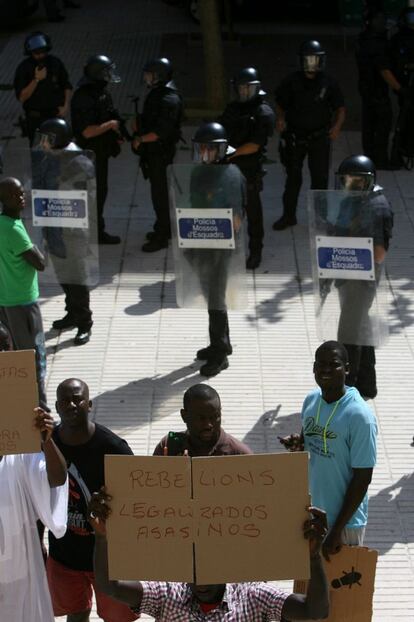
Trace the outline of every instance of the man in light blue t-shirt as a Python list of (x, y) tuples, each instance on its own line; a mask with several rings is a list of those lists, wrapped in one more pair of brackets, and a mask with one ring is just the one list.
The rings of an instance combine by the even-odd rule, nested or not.
[(346, 387), (345, 382), (349, 367), (347, 351), (343, 345), (335, 341), (326, 341), (316, 350), (313, 371), (318, 388), (309, 393), (305, 399), (302, 409), (302, 432), (279, 439), (291, 451), (308, 451), (310, 455), (310, 489), (313, 504), (327, 512), (329, 531), (323, 546), (324, 555), (328, 560), (330, 555), (339, 552), (341, 544), (362, 545), (368, 516), (368, 502), (367, 491), (376, 461), (376, 444), (377, 426), (375, 416), (355, 387)]

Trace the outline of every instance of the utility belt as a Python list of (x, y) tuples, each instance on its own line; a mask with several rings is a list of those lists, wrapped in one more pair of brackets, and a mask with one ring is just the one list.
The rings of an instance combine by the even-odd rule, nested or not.
[(38, 111), (40, 110), (25, 110), (25, 114), (27, 118), (35, 120), (37, 119), (41, 119), (42, 118), (48, 120), (46, 119), (54, 118), (58, 112), (58, 108), (53, 108), (55, 109), (44, 110)]
[(329, 133), (329, 127), (324, 127), (317, 130), (307, 132), (303, 131), (297, 131), (288, 129), (283, 133), (281, 138), (285, 138), (285, 140), (289, 141), (293, 146), (298, 145), (303, 145), (307, 144), (324, 136), (328, 137)]

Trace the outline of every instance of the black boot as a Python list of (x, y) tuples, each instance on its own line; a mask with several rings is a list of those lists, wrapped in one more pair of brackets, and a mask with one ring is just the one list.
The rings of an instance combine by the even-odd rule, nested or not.
[(207, 361), (200, 369), (200, 375), (207, 377), (212, 377), (218, 375), (222, 371), (228, 368), (229, 364), (227, 356), (226, 356), (220, 360), (216, 360), (218, 359)]
[(283, 215), (282, 217), (273, 224), (272, 229), (276, 231), (280, 231), (297, 224), (296, 216), (290, 217)]

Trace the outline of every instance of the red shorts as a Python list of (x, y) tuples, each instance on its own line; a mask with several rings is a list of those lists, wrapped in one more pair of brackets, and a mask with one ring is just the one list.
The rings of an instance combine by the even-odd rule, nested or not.
[(98, 616), (108, 622), (132, 622), (140, 617), (133, 613), (128, 606), (118, 602), (96, 589), (94, 576), (93, 572), (73, 570), (48, 557), (47, 562), (47, 575), (54, 613), (55, 616), (61, 616), (83, 612), (92, 609), (93, 590), (95, 594)]

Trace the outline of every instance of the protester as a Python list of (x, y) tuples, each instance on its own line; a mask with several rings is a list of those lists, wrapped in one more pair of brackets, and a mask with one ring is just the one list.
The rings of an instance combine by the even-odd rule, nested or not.
[(181, 416), (186, 426), (186, 432), (170, 432), (157, 444), (153, 455), (166, 455), (173, 456), (182, 455), (197, 456), (230, 455), (249, 454), (253, 453), (248, 447), (226, 432), (221, 427), (221, 402), (217, 391), (208, 385), (204, 384), (196, 384), (189, 388), (184, 395)]
[(25, 199), (23, 187), (19, 180), (9, 177), (0, 181), (0, 201), (2, 205), (2, 211), (0, 215), (0, 319), (7, 327), (11, 335), (16, 350), (33, 349), (36, 354), (36, 367), (40, 406), (47, 410), (47, 398), (44, 384), (46, 372), (46, 358), (45, 341), (40, 307), (37, 301), (39, 294), (37, 271), (44, 271), (45, 261), (43, 255), (31, 241), (21, 219), (21, 214), (25, 207)]
[(368, 516), (368, 500), (367, 491), (376, 461), (376, 445), (377, 423), (374, 415), (355, 387), (347, 387), (345, 383), (349, 367), (347, 349), (337, 341), (326, 341), (316, 351), (313, 369), (316, 382), (320, 388), (309, 393), (304, 402), (302, 409), (302, 434), (294, 434), (279, 439), (281, 443), (291, 451), (308, 451), (310, 455), (310, 491), (313, 503), (322, 508), (327, 514), (329, 532), (323, 544), (323, 553), (326, 558), (340, 551), (342, 544), (362, 545)]
[(314, 507), (307, 508), (312, 518), (304, 523), (304, 537), (309, 539), (311, 574), (306, 595), (289, 594), (266, 583), (253, 583), (201, 585), (187, 583), (114, 581), (109, 579), (106, 533), (105, 522), (110, 512), (110, 497), (103, 488), (99, 493), (95, 492), (89, 505), (89, 516), (95, 532), (95, 548), (94, 565), (97, 584), (102, 591), (127, 605), (138, 614), (144, 613), (155, 617), (158, 622), (185, 622), (208, 619), (218, 622), (261, 622), (265, 620), (302, 620), (327, 618), (329, 610), (329, 598), (328, 587), (320, 553), (323, 539), (326, 534), (326, 513)]
[(109, 598), (95, 587), (95, 580), (93, 572), (93, 555), (94, 541), (93, 530), (88, 521), (87, 505), (92, 492), (99, 489), (104, 483), (104, 458), (106, 454), (116, 454), (131, 455), (132, 451), (125, 441), (100, 424), (92, 422), (89, 417), (92, 405), (87, 384), (81, 380), (71, 378), (64, 381), (57, 387), (57, 396), (56, 409), (62, 421), (55, 429), (53, 438), (68, 463), (69, 484), (68, 529), (65, 537), (58, 541), (53, 534), (49, 534), (49, 557), (47, 561), (47, 573), (55, 616), (67, 615), (67, 622), (88, 622), (92, 604), (92, 594), (95, 590), (98, 614), (107, 622), (127, 622), (137, 619), (135, 615), (125, 606)]
[(0, 457), (0, 619), (5, 622), (53, 622), (54, 618), (46, 580), (41, 548), (36, 526), (36, 522), (39, 518), (53, 533), (55, 538), (61, 538), (66, 531), (67, 499), (66, 468), (64, 459), (52, 438), (54, 423), (52, 416), (41, 409), (36, 408), (35, 427), (40, 431), (42, 442), (42, 453), (7, 455)]

